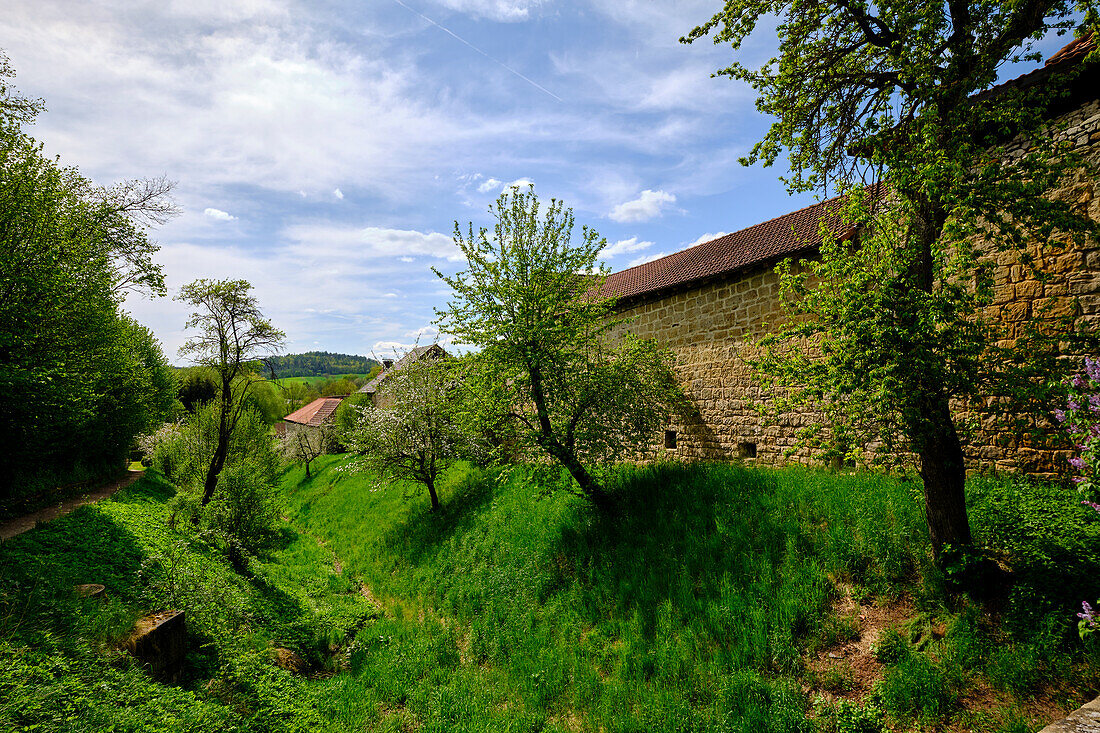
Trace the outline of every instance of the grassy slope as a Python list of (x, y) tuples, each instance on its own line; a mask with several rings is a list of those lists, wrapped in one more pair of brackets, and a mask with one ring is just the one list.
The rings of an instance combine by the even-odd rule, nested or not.
[[(472, 471), (454, 471), (439, 515), (428, 514), (424, 497), (335, 470), (343, 459), (329, 456), (311, 482), (292, 470), (284, 485), (293, 523), (325, 539), (350, 570), (362, 578), (403, 636), (370, 639), (355, 660), (360, 679), (404, 673), (394, 684), (374, 687), (380, 706), (436, 730), (435, 698), (416, 697), (425, 677), (391, 664), (392, 645), (440, 644), (434, 682), (450, 702), (455, 685), (478, 682), (459, 710), (449, 706), (451, 725), (495, 730), (502, 703), (511, 719), (554, 730), (809, 730), (805, 715), (818, 689), (843, 692), (843, 681), (818, 679), (806, 661), (850, 635), (852, 621), (832, 611), (841, 589), (884, 606), (903, 598), (915, 617), (899, 631), (873, 700), (894, 726), (969, 726), (976, 730), (1026, 730), (1058, 706), (1067, 707), (1096, 691), (1100, 660), (1086, 656), (1071, 623), (1080, 599), (1100, 595), (1100, 522), (1063, 490), (981, 484), (972, 486), (974, 522), (980, 538), (999, 537), (1000, 551), (1012, 561), (1018, 583), (1002, 603), (1002, 623), (993, 624), (984, 609), (944, 593), (942, 577), (931, 570), (917, 484), (866, 476), (850, 477), (800, 471), (754, 472), (732, 467), (663, 467), (612, 474), (620, 512), (603, 518), (564, 493), (535, 501), (540, 483), (523, 470), (495, 483)], [(818, 727), (844, 726), (844, 719), (876, 716), (819, 704)]]
[[(1080, 599), (1100, 596), (1100, 521), (1062, 489), (981, 483), (970, 487), (975, 532), (1013, 565), (1016, 583), (995, 605), (996, 614), (943, 593), (941, 578), (931, 570), (915, 484), (796, 471), (751, 472), (732, 467), (665, 467), (613, 473), (619, 512), (603, 517), (569, 495), (534, 498), (546, 481), (519, 469), (497, 481), (459, 466), (444, 489), (444, 511), (429, 515), (424, 497), (335, 470), (344, 458), (325, 457), (311, 482), (296, 468), (285, 476), (284, 493), (292, 524), (272, 557), (252, 563), (248, 577), (236, 574), (208, 539), (167, 524), (174, 489), (152, 474), (108, 502), (83, 509), (0, 546), (0, 729), (73, 730), (337, 730), (877, 731), (876, 712), (846, 685), (844, 662), (832, 663), (826, 653), (851, 636), (853, 619), (838, 617), (835, 604), (854, 596), (887, 608), (901, 602), (914, 618), (897, 626), (873, 701), (899, 729), (1027, 731), (1097, 691), (1100, 656), (1077, 641), (1072, 618)], [(167, 606), (187, 610), (191, 649), (184, 681), (178, 688), (154, 684), (117, 645), (138, 614)], [(294, 648), (321, 678), (297, 677), (270, 664), (272, 645)], [(104, 582), (109, 602), (77, 601), (72, 584)], [(857, 699), (855, 706), (812, 702), (820, 690)], [(832, 666), (822, 673), (811, 662), (823, 658)]]
[[(311, 538), (285, 530), (281, 549), (265, 562), (252, 562), (250, 578), (235, 574), (219, 551), (191, 531), (176, 531), (166, 524), (174, 488), (152, 473), (109, 501), (86, 507), (0, 545), (0, 728), (63, 731), (350, 730), (367, 721), (370, 706), (348, 706), (342, 697), (343, 677), (311, 682), (274, 667), (270, 661), (272, 644), (296, 649), (318, 670), (333, 667), (329, 644), (339, 644), (377, 612), (345, 575), (334, 572), (331, 555)], [(155, 683), (118, 647), (140, 613), (163, 608), (185, 609), (190, 647), (184, 682), (176, 688)], [(73, 584), (100, 582), (107, 587), (107, 603), (74, 598)]]

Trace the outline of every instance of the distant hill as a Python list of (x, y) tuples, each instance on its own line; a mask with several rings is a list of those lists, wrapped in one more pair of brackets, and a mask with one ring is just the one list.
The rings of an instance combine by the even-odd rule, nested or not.
[(277, 377), (316, 376), (369, 373), (374, 366), (378, 366), (380, 362), (368, 357), (319, 351), (273, 357), (267, 360), (275, 371)]

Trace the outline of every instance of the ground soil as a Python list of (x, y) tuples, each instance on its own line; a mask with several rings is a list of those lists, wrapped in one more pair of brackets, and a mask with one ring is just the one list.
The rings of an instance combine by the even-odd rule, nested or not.
[[(915, 615), (916, 611), (910, 599), (876, 603), (854, 599), (850, 586), (839, 584), (840, 593), (833, 610), (838, 617), (852, 619), (854, 630), (852, 637), (820, 651), (805, 661), (813, 682), (802, 687), (805, 693), (828, 700), (842, 698), (859, 702), (885, 674), (886, 667), (873, 658), (871, 648), (881, 632), (888, 628), (902, 629)], [(968, 733), (976, 729), (993, 729), (1002, 723), (1017, 722), (1004, 719), (1004, 715), (1018, 716), (1034, 729), (1067, 716), (1077, 707), (1065, 690), (1055, 689), (1037, 690), (1034, 696), (1024, 701), (1016, 700), (1006, 692), (994, 689), (983, 679), (976, 677), (967, 688), (961, 699), (961, 709), (952, 722), (936, 728), (937, 733)], [(947, 627), (936, 624), (929, 629), (933, 638), (943, 638)], [(895, 730), (924, 730), (919, 727), (913, 729), (901, 727)], [(974, 721), (984, 721), (975, 728)]]
[(96, 502), (109, 497), (119, 490), (132, 484), (144, 475), (144, 471), (130, 471), (120, 477), (98, 486), (85, 493), (68, 498), (55, 505), (0, 523), (0, 541), (4, 541), (30, 530), (40, 523), (45, 523), (71, 512), (80, 506)]

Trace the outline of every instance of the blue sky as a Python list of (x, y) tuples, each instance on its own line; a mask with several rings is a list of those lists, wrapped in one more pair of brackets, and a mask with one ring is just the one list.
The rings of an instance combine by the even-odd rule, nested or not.
[[(288, 336), (288, 352), (319, 350), (378, 355), (434, 339), (433, 309), (446, 303), (447, 291), (429, 269), (461, 270), (451, 236), (455, 220), (490, 226), (486, 207), (508, 183), (532, 181), (540, 197), (564, 199), (580, 223), (595, 228), (609, 241), (606, 262), (617, 270), (812, 203), (813, 196), (788, 197), (775, 169), (743, 168), (736, 161), (767, 128), (747, 87), (709, 74), (731, 60), (731, 49), (702, 42), (686, 47), (677, 40), (719, 8), (717, 0), (372, 0), (361, 2), (270, 0), (10, 0), (0, 20), (0, 45), (11, 58), (22, 93), (46, 99), (47, 109), (31, 132), (53, 153), (99, 183), (162, 174), (175, 181), (182, 215), (154, 232), (171, 293), (195, 277), (244, 278), (253, 283), (262, 309)], [(187, 310), (170, 299), (131, 298), (125, 306), (156, 333), (175, 363)], [(769, 58), (775, 38), (765, 29), (743, 51), (750, 62)], [(1039, 47), (1048, 53), (1065, 42), (1052, 38)]]

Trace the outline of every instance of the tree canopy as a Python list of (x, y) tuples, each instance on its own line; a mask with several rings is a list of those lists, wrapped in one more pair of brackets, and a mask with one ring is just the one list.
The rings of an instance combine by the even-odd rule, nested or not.
[(43, 154), (42, 147), (23, 130), (43, 105), (20, 97), (10, 85), (11, 68), (0, 54), (0, 439), (6, 447), (0, 454), (0, 496), (25, 495), (53, 490), (59, 484), (94, 478), (121, 467), (135, 435), (169, 416), (175, 397), (175, 378), (152, 334), (121, 311), (121, 300), (128, 289), (158, 295), (164, 288), (160, 267), (151, 258), (158, 248), (146, 235), (147, 226), (173, 213), (168, 183), (162, 179), (103, 188)]
[(596, 268), (596, 260), (606, 241), (585, 226), (578, 241), (573, 239), (574, 214), (555, 199), (543, 210), (533, 190), (512, 189), (502, 194), (489, 209), (496, 221), (493, 230), (455, 227), (455, 241), (467, 258), (467, 269), (452, 277), (436, 273), (454, 290), (448, 309), (438, 312), (440, 326), (460, 343), (476, 346), (481, 378), (470, 375), (484, 419), (494, 429), (509, 421), (521, 446), (530, 446), (564, 466), (575, 479), (580, 494), (599, 503), (607, 498), (604, 490), (586, 467), (585, 462), (619, 460), (643, 452), (668, 418), (672, 395), (678, 390), (671, 371), (671, 354), (652, 343), (627, 336), (615, 341), (608, 332), (616, 325), (612, 300), (599, 294), (604, 273)]

